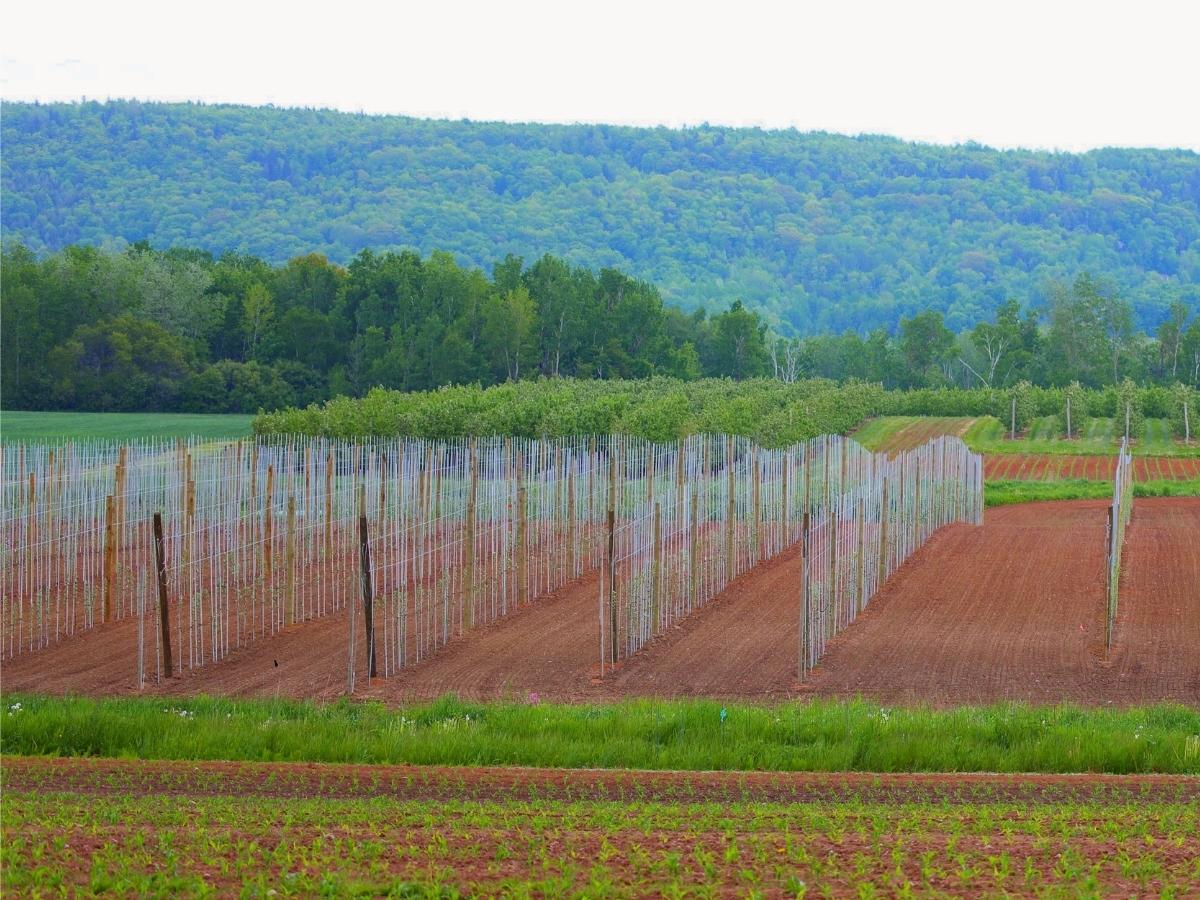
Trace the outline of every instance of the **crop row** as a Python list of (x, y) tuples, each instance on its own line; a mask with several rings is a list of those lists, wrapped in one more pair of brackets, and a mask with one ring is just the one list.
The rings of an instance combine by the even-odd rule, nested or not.
[(80, 890), (125, 893), (234, 892), (291, 894), (472, 893), (586, 893), (597, 896), (661, 893), (857, 893), (864, 895), (920, 892), (1145, 893), (1185, 892), (1200, 874), (1194, 848), (1199, 837), (1195, 807), (1187, 804), (1059, 805), (988, 804), (947, 807), (931, 804), (687, 804), (562, 802), (448, 802), (207, 797), (172, 804), (155, 795), (133, 798), (73, 794), (8, 792), (2, 813), (5, 839), (1, 860), (6, 889), (24, 894)]
[(1008, 429), (1024, 430), (1035, 418), (1056, 415), (1071, 419), (1073, 435), (1087, 418), (1103, 417), (1122, 420), (1129, 412), (1131, 437), (1140, 437), (1144, 418), (1169, 419), (1176, 438), (1196, 431), (1197, 392), (1184, 386), (1142, 388), (1129, 383), (1103, 389), (1035, 387), (1025, 382), (1007, 389), (946, 389), (886, 390), (880, 385), (854, 382), (843, 384), (817, 379), (786, 383), (771, 379), (679, 381), (665, 377), (636, 381), (559, 379), (508, 383), (491, 387), (455, 386), (420, 393), (377, 389), (360, 398), (339, 397), (322, 404), (259, 414), (253, 425), (257, 435), (295, 434), (340, 438), (400, 435), (433, 439), (496, 435), (554, 437), (617, 433), (658, 441), (677, 440), (694, 433), (722, 433), (746, 437), (765, 447), (781, 447), (822, 434), (845, 434), (869, 417), (881, 415), (994, 416)]

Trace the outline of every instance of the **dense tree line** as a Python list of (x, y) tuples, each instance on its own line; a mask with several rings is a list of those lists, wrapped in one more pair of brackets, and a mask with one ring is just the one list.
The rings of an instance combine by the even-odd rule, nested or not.
[(255, 411), (362, 393), (375, 386), (411, 391), (458, 383), (490, 384), (533, 377), (638, 378), (664, 374), (690, 380), (706, 375), (745, 378), (765, 373), (767, 329), (758, 316), (736, 302), (719, 315), (686, 314), (665, 305), (655, 287), (609, 268), (595, 273), (547, 254), (529, 266), (512, 255), (495, 265), (491, 274), (458, 265), (450, 255), (362, 251), (344, 269), (313, 253), (276, 266), (240, 253), (215, 258), (199, 250), (156, 251), (141, 243), (115, 253), (78, 245), (41, 258), (20, 244), (9, 244), (0, 260), (0, 402), (5, 408), (119, 410)]
[(1111, 287), (1087, 275), (1054, 287), (1035, 309), (1008, 300), (991, 320), (955, 335), (934, 310), (901, 319), (897, 329), (795, 339), (770, 332), (760, 315), (735, 301), (718, 314), (687, 313), (664, 303), (656, 287), (610, 268), (594, 272), (547, 254), (530, 264), (509, 255), (486, 272), (458, 264), (451, 255), (361, 251), (345, 269), (313, 253), (277, 265), (237, 252), (216, 258), (198, 249), (155, 250), (141, 243), (114, 253), (80, 245), (40, 257), (21, 244), (7, 244), (0, 259), (0, 404), (9, 409), (158, 410), (233, 412), (306, 405), (339, 395), (360, 396), (375, 386), (412, 392), (452, 384), (488, 385), (539, 378), (628, 379), (771, 378), (788, 384), (812, 377), (872, 382), (887, 387), (1007, 387), (1022, 382), (1099, 387), (1130, 379), (1140, 383), (1200, 383), (1200, 318), (1179, 302), (1153, 337), (1134, 331), (1131, 305)]
[(929, 309), (956, 333), (993, 319), (1006, 300), (1038, 298), (1050, 285), (1089, 270), (1110, 283), (1129, 302), (1136, 327), (1151, 333), (1171, 318), (1174, 302), (1196, 304), (1200, 282), (1200, 155), (1186, 150), (1105, 149), (1083, 154), (991, 150), (981, 146), (936, 147), (883, 138), (709, 127), (686, 129), (530, 125), (431, 121), (307, 110), (113, 102), (47, 105), (4, 103), (2, 123), (3, 229), (40, 253), (76, 244), (149, 241), (156, 246), (195, 246), (217, 253), (233, 248), (277, 264), (311, 250), (345, 266), (363, 249), (449, 250), (468, 267), (486, 266), (510, 253), (531, 260), (547, 250), (575, 268), (614, 268), (659, 287), (665, 300), (682, 309), (723, 309), (739, 298), (782, 334), (867, 333)]
[(895, 338), (881, 327), (864, 336), (854, 332), (795, 340), (776, 339), (770, 346), (773, 366), (779, 371), (843, 380), (850, 378), (879, 382), (892, 387), (958, 387), (1004, 388), (1022, 381), (1058, 387), (1075, 382), (1092, 388), (1118, 384), (1127, 379), (1142, 384), (1200, 384), (1200, 318), (1183, 301), (1173, 301), (1166, 318), (1152, 335), (1137, 331), (1132, 304), (1110, 285), (1084, 272), (1069, 283), (1052, 283), (1046, 294), (1027, 307), (1012, 298), (999, 306), (993, 319), (956, 334), (946, 327), (941, 314), (930, 310), (901, 320)]

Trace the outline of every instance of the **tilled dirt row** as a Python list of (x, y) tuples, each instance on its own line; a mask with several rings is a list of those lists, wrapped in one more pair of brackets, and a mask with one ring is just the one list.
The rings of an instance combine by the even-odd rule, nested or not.
[[(598, 581), (593, 573), (493, 624), (469, 631), (426, 659), (389, 678), (357, 681), (357, 694), (395, 702), (429, 699), (451, 692), (474, 699), (594, 701), (643, 696), (693, 696), (771, 700), (808, 696), (866, 697), (888, 702), (951, 705), (1009, 700), (1097, 705), (1176, 701), (1200, 705), (1200, 500), (1193, 498), (1137, 499), (1125, 549), (1124, 579), (1112, 652), (1104, 646), (1106, 503), (1099, 501), (1022, 504), (986, 510), (984, 526), (954, 525), (940, 530), (892, 577), (855, 623), (830, 641), (828, 651), (807, 682), (797, 683), (801, 557), (796, 546), (736, 579), (713, 601), (651, 641), (641, 652), (599, 678)], [(192, 673), (147, 688), (147, 694), (209, 694), (329, 698), (346, 691), (348, 621), (343, 613), (288, 628)], [(136, 694), (131, 648), (135, 634), (124, 622), (4, 663), (4, 689), (53, 693)], [(357, 671), (365, 673), (365, 642), (359, 639)]]
[[(987, 480), (1057, 481), (1075, 479), (1110, 480), (1115, 476), (1116, 456), (1095, 455), (1002, 453), (984, 455), (984, 475)], [(1200, 477), (1200, 458), (1156, 457), (1136, 456), (1132, 464), (1135, 481), (1168, 480), (1187, 480)]]
[(131, 760), (5, 756), (0, 778), (4, 791), (132, 796), (153, 795), (324, 798), (384, 797), (419, 800), (526, 800), (533, 799), (689, 802), (755, 801), (762, 802), (980, 803), (985, 802), (1126, 804), (1136, 802), (1200, 802), (1200, 779), (1186, 776), (1149, 775), (910, 774), (656, 771), (386, 765)]

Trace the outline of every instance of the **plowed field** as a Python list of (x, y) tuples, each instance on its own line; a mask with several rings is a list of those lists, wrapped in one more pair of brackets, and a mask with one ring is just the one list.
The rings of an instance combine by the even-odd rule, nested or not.
[[(1004, 453), (986, 455), (984, 461), (984, 474), (986, 480), (1022, 480), (1053, 481), (1071, 479), (1112, 480), (1115, 474), (1116, 456), (1108, 456)], [(1154, 457), (1134, 457), (1134, 478), (1138, 481), (1161, 480), (1186, 480), (1200, 477), (1200, 458)]]
[[(598, 676), (597, 581), (590, 575), (496, 624), (470, 631), (424, 661), (390, 678), (358, 683), (359, 693), (392, 701), (432, 698), (448, 692), (483, 699), (601, 700), (629, 696), (690, 696), (781, 698), (797, 695), (866, 696), (889, 702), (952, 704), (1010, 699), (1039, 703), (1126, 704), (1161, 700), (1200, 701), (1200, 499), (1137, 499), (1125, 555), (1125, 574), (1113, 653), (1106, 662), (1103, 649), (1105, 505), (1103, 501), (1027, 504), (988, 509), (982, 528), (958, 524), (942, 530), (908, 561), (849, 629), (836, 637), (807, 684), (795, 683), (800, 557), (795, 547), (734, 581), (724, 593), (600, 680)], [(334, 697), (345, 690), (347, 624), (344, 613), (293, 627), (147, 692), (309, 697)], [(118, 623), (5, 663), (4, 680), (8, 690), (117, 694), (134, 692), (131, 623)], [(357, 670), (365, 673), (363, 640)]]
[(1128, 704), (1164, 700), (1200, 703), (1200, 653), (1196, 652), (1200, 613), (1200, 580), (1196, 547), (1200, 545), (1200, 499), (1137, 499), (1124, 556), (1128, 588), (1123, 588), (1112, 658), (1104, 660), (1105, 501), (1016, 505), (988, 510), (983, 528), (953, 527), (935, 536), (885, 587), (852, 627), (834, 639), (807, 688), (817, 694), (838, 696), (862, 695), (888, 702), (972, 703), (1008, 699), (1039, 703)]

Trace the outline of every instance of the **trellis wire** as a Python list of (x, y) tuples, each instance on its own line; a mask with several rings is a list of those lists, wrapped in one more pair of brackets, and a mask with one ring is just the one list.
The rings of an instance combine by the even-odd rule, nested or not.
[[(376, 658), (385, 677), (428, 657), (458, 633), (499, 619), (590, 570), (599, 569), (599, 637), (602, 668), (640, 649), (649, 638), (707, 601), (738, 575), (800, 541), (804, 552), (802, 672), (820, 655), (826, 638), (849, 622), (881, 581), (941, 523), (982, 517), (982, 467), (957, 439), (943, 439), (890, 461), (847, 439), (829, 435), (783, 450), (765, 450), (742, 438), (706, 434), (665, 446), (613, 435), (552, 441), (498, 438), (441, 442), (403, 439), (348, 442), (304, 438), (262, 442), (140, 441), (124, 444), (9, 445), (0, 449), (3, 478), (0, 640), (3, 658), (41, 648), (101, 623), (130, 620), (138, 684), (163, 677), (163, 663), (151, 516), (160, 513), (164, 523), (168, 616), (176, 670), (198, 668), (285, 627), (343, 610), (362, 594), (357, 521), (366, 518), (370, 537), (370, 585), (379, 637)], [(354, 617), (350, 617), (348, 687), (354, 684)], [(872, 563), (870, 546), (885, 548), (884, 564)]]
[(1108, 512), (1107, 543), (1107, 592), (1105, 636), (1106, 654), (1110, 651), (1117, 612), (1120, 568), (1126, 528), (1131, 516), (1133, 500), (1133, 464), (1127, 441), (1123, 439), (1115, 472), (1113, 498)]
[(825, 435), (783, 450), (764, 450), (741, 438), (696, 436), (676, 446), (661, 447), (623, 466), (625, 491), (641, 475), (640, 498), (615, 528), (615, 549), (600, 596), (601, 669), (633, 654), (650, 639), (715, 596), (734, 578), (799, 542), (804, 572), (799, 587), (800, 622), (798, 673), (803, 678), (824, 652), (828, 639), (851, 623), (889, 575), (939, 528), (957, 520), (981, 525), (983, 512), (982, 459), (957, 438), (943, 437), (893, 458), (868, 452), (852, 439)]

